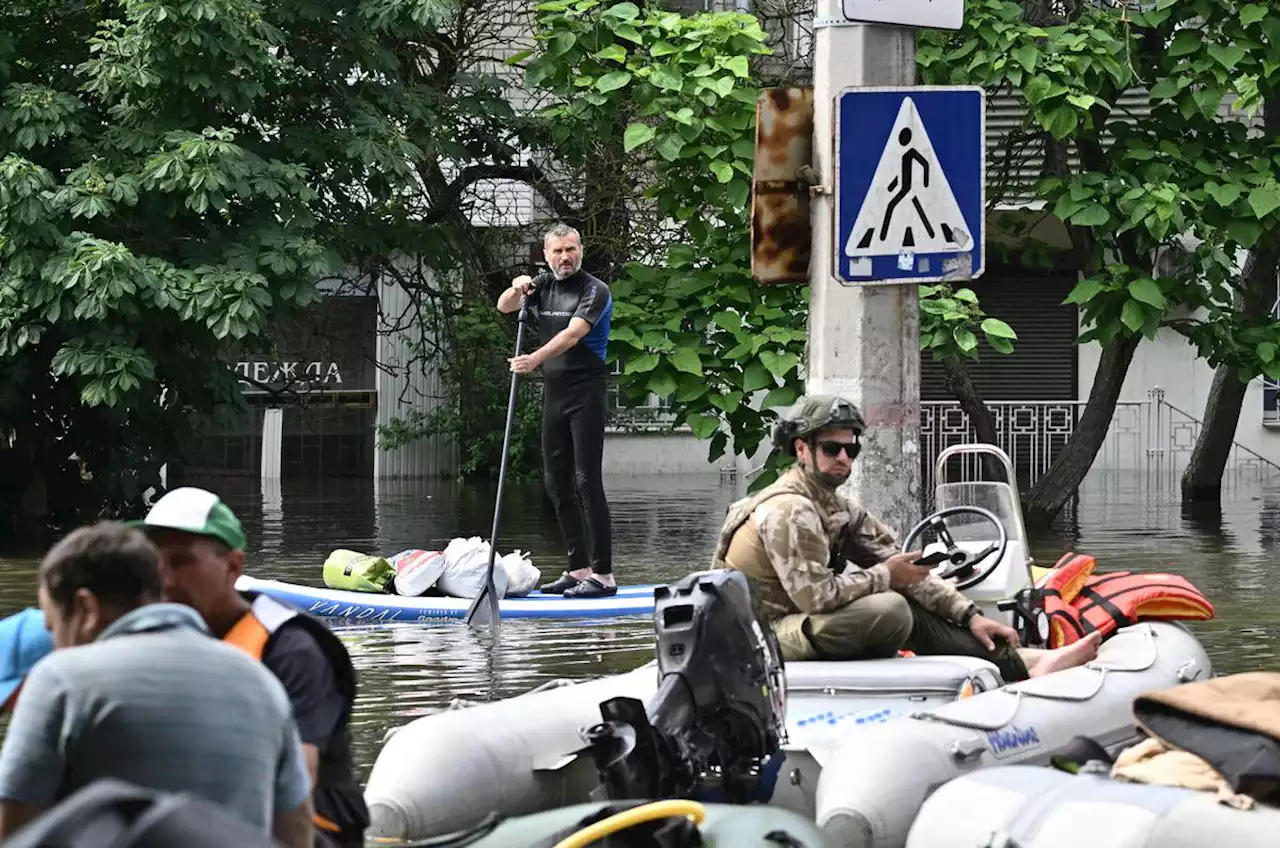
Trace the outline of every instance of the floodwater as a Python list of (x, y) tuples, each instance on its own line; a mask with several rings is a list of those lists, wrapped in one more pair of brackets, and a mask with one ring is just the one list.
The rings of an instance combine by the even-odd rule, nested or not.
[[(1199, 586), (1216, 606), (1218, 619), (1194, 626), (1220, 671), (1280, 670), (1280, 620), (1274, 612), (1280, 596), (1273, 564), (1280, 553), (1280, 480), (1236, 479), (1228, 488), (1221, 511), (1185, 516), (1168, 484), (1124, 475), (1095, 475), (1085, 482), (1074, 517), (1060, 533), (1031, 539), (1037, 562), (1049, 566), (1067, 549), (1094, 554), (1102, 569), (1175, 570)], [(504, 619), (496, 643), (459, 623), (350, 626), (339, 628), (362, 677), (355, 719), (356, 757), (363, 780), (388, 729), (459, 700), (479, 701), (512, 696), (555, 678), (580, 679), (627, 670), (652, 659), (652, 631), (648, 618), (599, 622), (538, 622)], [(373, 481), (335, 479), (285, 485), (265, 497), (257, 480), (183, 480), (218, 490), (243, 518), (251, 543), (248, 572), (257, 576), (320, 586), (323, 559), (335, 548), (390, 554), (408, 548), (441, 549), (454, 536), (489, 536), (494, 491), (447, 482), (388, 482), (375, 489)], [(739, 496), (739, 484), (712, 475), (613, 478), (606, 480), (614, 521), (616, 570), (622, 582), (664, 582), (705, 567), (727, 504)], [(528, 551), (545, 577), (554, 577), (564, 565), (554, 518), (538, 483), (507, 486), (499, 549)], [(0, 616), (34, 603), (33, 562), (8, 562), (0, 572)]]

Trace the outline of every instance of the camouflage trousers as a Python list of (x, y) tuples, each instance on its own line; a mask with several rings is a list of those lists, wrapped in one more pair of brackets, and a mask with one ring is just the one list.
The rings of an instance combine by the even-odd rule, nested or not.
[(894, 657), (899, 650), (909, 650), (921, 655), (961, 655), (987, 659), (997, 666), (1006, 683), (1028, 678), (1026, 665), (1013, 646), (997, 639), (995, 651), (989, 651), (970, 631), (936, 615), (914, 601), (894, 591), (885, 591), (858, 599), (830, 613), (786, 615), (772, 622), (785, 661), (874, 659)]

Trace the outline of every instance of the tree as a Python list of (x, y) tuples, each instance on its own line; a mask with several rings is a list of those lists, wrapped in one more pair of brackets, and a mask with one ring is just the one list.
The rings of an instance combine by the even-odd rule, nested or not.
[(15, 518), (10, 533), (34, 517), (64, 523), (97, 514), (136, 510), (140, 492), (158, 483), (157, 470), (176, 450), (188, 431), (187, 412), (235, 401), (234, 378), (220, 356), (230, 342), (257, 342), (272, 315), (316, 298), (314, 280), (336, 267), (336, 257), (315, 237), (313, 174), (277, 146), (261, 139), (262, 125), (246, 117), (264, 108), (265, 91), (288, 69), (278, 54), (282, 37), (251, 0), (202, 0), (195, 2), (125, 2), (118, 5), (8, 2), (0, 42), (0, 177), (0, 425), (7, 513)]
[[(1067, 300), (1081, 307), (1084, 326), (1081, 342), (1098, 341), (1103, 350), (1088, 402), (1072, 437), (1045, 475), (1023, 499), (1028, 522), (1048, 524), (1077, 489), (1102, 445), (1138, 341), (1170, 326), (1191, 340), (1212, 365), (1223, 361), (1252, 374), (1274, 367), (1276, 325), (1243, 317), (1236, 311), (1236, 252), (1253, 248), (1277, 222), (1280, 199), (1273, 138), (1250, 139), (1244, 122), (1217, 117), (1225, 95), (1235, 92), (1237, 110), (1256, 107), (1262, 86), (1280, 65), (1280, 18), (1264, 3), (1159, 0), (1143, 12), (1073, 2), (1056, 11), (1000, 0), (968, 0), (964, 28), (956, 33), (923, 32), (918, 55), (923, 83), (978, 83), (993, 91), (1017, 92), (1028, 106), (1028, 120), (1043, 138), (1046, 170), (1035, 191), (1067, 228), (1073, 258), (1084, 276)], [(1150, 115), (1127, 115), (1117, 106), (1120, 95), (1139, 86), (1150, 90)]]

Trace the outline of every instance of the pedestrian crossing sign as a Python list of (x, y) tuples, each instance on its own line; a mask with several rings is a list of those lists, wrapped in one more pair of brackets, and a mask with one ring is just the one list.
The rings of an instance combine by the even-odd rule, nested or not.
[(835, 276), (842, 282), (856, 284), (965, 280), (981, 276), (985, 263), (985, 93), (981, 87), (908, 86), (848, 88), (836, 97), (835, 170)]

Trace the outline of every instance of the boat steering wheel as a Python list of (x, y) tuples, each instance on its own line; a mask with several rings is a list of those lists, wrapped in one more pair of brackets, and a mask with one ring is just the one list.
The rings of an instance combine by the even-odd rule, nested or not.
[[(932, 573), (944, 580), (958, 578), (956, 588), (962, 591), (986, 579), (1003, 560), (1008, 546), (1007, 530), (997, 516), (988, 510), (977, 506), (959, 505), (938, 511), (926, 517), (915, 526), (905, 538), (902, 545), (902, 552), (913, 550), (918, 539), (927, 529), (932, 529), (947, 550), (925, 556), (924, 563), (941, 565)], [(977, 553), (969, 553), (957, 545), (944, 519), (948, 517), (966, 514), (978, 516), (996, 528), (998, 534), (997, 541)], [(981, 569), (976, 566), (985, 560), (990, 562)]]

